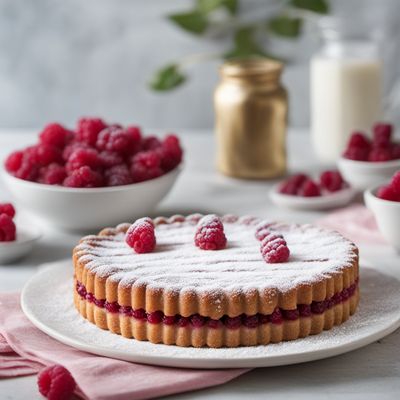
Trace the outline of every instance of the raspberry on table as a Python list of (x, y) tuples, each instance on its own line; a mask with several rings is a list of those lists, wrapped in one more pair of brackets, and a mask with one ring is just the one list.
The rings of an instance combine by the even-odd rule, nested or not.
[(0, 203), (0, 214), (6, 214), (12, 218), (14, 218), (15, 214), (16, 214), (14, 206), (10, 203)]
[(320, 176), (320, 186), (330, 192), (335, 192), (339, 190), (343, 187), (344, 182), (342, 177), (339, 171), (333, 170), (327, 170), (329, 171), (324, 171)]
[(302, 185), (301, 186), (298, 192), (298, 195), (305, 197), (316, 197), (321, 196), (321, 194), (319, 186), (311, 179), (306, 179)]
[(283, 237), (279, 237), (271, 238), (266, 237), (261, 243), (260, 251), (264, 259), (267, 263), (281, 263), (285, 262), (289, 259), (290, 253), (289, 249), (286, 242)]
[(11, 173), (15, 173), (21, 168), (24, 154), (23, 151), (15, 151), (10, 154), (7, 158), (5, 162), (5, 167), (7, 171)]
[(129, 168), (124, 164), (120, 164), (122, 165), (116, 165), (106, 170), (104, 173), (105, 178), (107, 186), (117, 186), (131, 184), (133, 181)]
[(65, 128), (60, 124), (56, 123), (52, 123), (45, 126), (45, 127), (39, 135), (39, 139), (41, 143), (57, 147), (58, 148), (64, 148), (68, 142), (72, 139), (73, 133)]
[(78, 169), (72, 171), (71, 175), (67, 176), (62, 184), (67, 187), (84, 188), (90, 188), (99, 187), (103, 186), (104, 182), (103, 176), (99, 173), (88, 166), (83, 166)]
[(94, 149), (89, 149), (79, 148), (75, 150), (70, 156), (66, 164), (66, 169), (69, 173), (84, 166), (87, 166), (95, 169), (101, 166), (101, 161), (98, 152)]
[(60, 365), (53, 365), (43, 369), (38, 375), (38, 387), (41, 394), (45, 397), (50, 400), (67, 400), (71, 398), (73, 394), (76, 387), (76, 383), (74, 379), (68, 370), (64, 367)]
[(289, 178), (288, 178), (279, 186), (278, 191), (283, 194), (294, 195), (296, 195), (302, 184), (303, 184), (305, 180), (310, 178), (306, 175), (301, 173), (290, 176)]
[(99, 118), (89, 118), (80, 118), (77, 124), (76, 136), (78, 141), (85, 143), (93, 148), (95, 146), (99, 134), (103, 129), (107, 128), (107, 124), (103, 120)]
[(211, 214), (205, 216), (201, 218), (197, 225), (194, 241), (196, 246), (204, 250), (218, 250), (226, 248), (227, 240), (224, 231), (224, 227), (222, 221), (217, 215)]
[(255, 234), (256, 239), (260, 241), (262, 240), (272, 232), (269, 230), (271, 226), (275, 224), (276, 223), (272, 222), (262, 221), (261, 223), (257, 225), (256, 229)]
[(11, 216), (5, 213), (0, 213), (0, 242), (6, 242), (15, 241), (16, 239), (16, 227)]
[(155, 228), (153, 222), (149, 220), (148, 216), (137, 220), (131, 225), (126, 234), (125, 239), (126, 243), (137, 253), (148, 253), (153, 251), (156, 245)]

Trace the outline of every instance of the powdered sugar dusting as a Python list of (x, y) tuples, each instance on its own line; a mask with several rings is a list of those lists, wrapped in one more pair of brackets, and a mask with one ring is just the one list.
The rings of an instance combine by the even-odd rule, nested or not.
[(78, 247), (78, 255), (81, 261), (87, 262), (87, 268), (102, 276), (108, 276), (124, 285), (137, 285), (146, 284), (152, 287), (167, 288), (171, 290), (217, 291), (244, 291), (255, 288), (260, 290), (273, 287), (286, 291), (301, 283), (310, 283), (352, 264), (354, 256), (354, 245), (338, 233), (309, 225), (297, 225), (277, 224), (273, 226), (274, 232), (283, 234), (290, 250), (290, 259), (284, 263), (268, 264), (264, 261), (260, 252), (260, 243), (255, 237), (256, 227), (260, 221), (252, 217), (242, 217), (236, 221), (223, 217), (225, 234), (228, 240), (227, 248), (216, 251), (207, 251), (197, 248), (194, 243), (196, 226), (193, 221), (180, 218), (177, 222), (164, 223), (156, 226), (157, 245), (153, 253), (137, 254), (124, 242), (124, 234), (120, 233), (113, 237), (99, 236), (87, 236)]
[[(240, 367), (281, 365), (322, 358), (328, 356), (341, 353), (379, 339), (395, 329), (399, 324), (398, 305), (400, 301), (400, 283), (395, 279), (371, 268), (361, 268), (360, 288), (362, 295), (357, 313), (343, 324), (323, 333), (297, 340), (264, 346), (213, 349), (209, 348), (184, 348), (176, 346), (160, 345), (128, 339), (100, 329), (80, 316), (73, 306), (71, 293), (73, 284), (72, 279), (68, 279), (72, 274), (70, 264), (61, 263), (44, 271), (33, 279), (23, 293), (23, 302), (31, 317), (48, 328), (50, 334), (57, 334), (72, 343), (91, 347), (91, 351), (100, 354), (106, 354), (121, 359), (165, 365), (204, 368)], [(356, 342), (363, 342), (357, 347)]]

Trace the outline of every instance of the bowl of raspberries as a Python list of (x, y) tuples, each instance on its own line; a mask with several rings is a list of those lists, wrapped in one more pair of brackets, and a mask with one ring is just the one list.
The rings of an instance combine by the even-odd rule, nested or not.
[(355, 132), (351, 135), (346, 148), (342, 156), (338, 161), (338, 168), (346, 180), (355, 188), (359, 190), (364, 190), (370, 187), (375, 186), (384, 181), (388, 180), (400, 167), (400, 142), (393, 141), (393, 125), (385, 123), (378, 123), (374, 125), (372, 139), (362, 132)]
[(181, 170), (183, 151), (178, 137), (172, 134), (159, 138), (155, 136), (145, 136), (137, 126), (122, 126), (118, 124), (108, 124), (99, 118), (80, 118), (73, 130), (56, 123), (49, 124), (39, 133), (37, 142), (31, 146), (12, 152), (4, 162), (3, 178), (9, 189), (16, 199), (30, 214), (48, 225), (71, 230), (91, 229), (127, 220), (150, 213), (154, 208), (171, 189)]
[(326, 170), (321, 173), (317, 179), (314, 179), (308, 175), (303, 173), (299, 173), (291, 176), (274, 186), (270, 193), (270, 197), (273, 202), (279, 206), (302, 210), (320, 210), (334, 208), (346, 205), (352, 200), (356, 192), (350, 187), (337, 170)]
[(35, 243), (40, 239), (41, 235), (38, 229), (32, 226), (24, 226), (18, 225), (18, 229), (15, 220), (16, 211), (12, 203), (0, 203), (0, 263), (3, 264), (15, 261), (27, 255), (33, 248)]
[(400, 252), (400, 169), (392, 177), (389, 183), (379, 185), (371, 189), (367, 189), (364, 193), (364, 199), (367, 207), (371, 210), (375, 217), (379, 229), (388, 242), (392, 244)]

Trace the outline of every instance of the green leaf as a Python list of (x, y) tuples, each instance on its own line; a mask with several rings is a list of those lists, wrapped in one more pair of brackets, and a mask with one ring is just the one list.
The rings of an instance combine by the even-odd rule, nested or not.
[(301, 32), (302, 20), (299, 18), (293, 18), (286, 16), (279, 16), (272, 19), (268, 21), (268, 27), (271, 32), (277, 35), (289, 38), (295, 38), (299, 36)]
[(151, 88), (156, 91), (167, 91), (175, 88), (181, 85), (186, 79), (185, 75), (183, 75), (179, 69), (178, 65), (174, 64), (171, 64), (164, 67), (157, 71), (154, 76), (150, 83)]
[(223, 56), (226, 58), (247, 58), (257, 56), (266, 56), (264, 51), (254, 39), (254, 30), (250, 27), (240, 28), (235, 34), (234, 39), (234, 48), (232, 49)]
[(208, 25), (208, 21), (206, 17), (202, 13), (198, 11), (190, 11), (192, 12), (181, 13), (169, 15), (168, 18), (181, 28), (192, 33), (198, 34), (202, 34), (207, 29)]
[(237, 13), (238, 7), (238, 0), (197, 0), (196, 5), (198, 10), (204, 14), (208, 14), (213, 11), (219, 8), (226, 8), (231, 15), (235, 15)]
[(327, 1), (323, 0), (291, 0), (290, 4), (295, 7), (298, 8), (322, 14), (327, 14), (329, 11), (329, 4)]

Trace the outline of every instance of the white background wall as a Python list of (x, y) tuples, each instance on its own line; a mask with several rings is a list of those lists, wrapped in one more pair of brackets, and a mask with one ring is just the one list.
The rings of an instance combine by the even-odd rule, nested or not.
[[(152, 73), (158, 67), (185, 54), (226, 49), (228, 43), (224, 40), (199, 39), (181, 31), (166, 20), (164, 15), (190, 7), (193, 0), (0, 0), (0, 127), (39, 127), (49, 121), (55, 120), (71, 124), (81, 115), (100, 115), (109, 120), (123, 122), (136, 122), (143, 126), (167, 128), (208, 128), (213, 126), (212, 91), (218, 79), (217, 71), (218, 61), (197, 66), (190, 71), (190, 83), (173, 92), (162, 94), (153, 93), (145, 86)], [(296, 54), (296, 62), (287, 67), (284, 79), (291, 96), (291, 125), (304, 126), (308, 124), (308, 59), (317, 46), (315, 32), (310, 32), (296, 45), (288, 45)], [(373, 19), (377, 16), (376, 8), (383, 10), (399, 6), (400, 1), (382, 0), (378, 1), (356, 0), (330, 0), (335, 10), (357, 13), (368, 11)], [(255, 0), (242, 0), (242, 12), (248, 12), (254, 5)], [(263, 0), (264, 4), (279, 3), (279, 0)]]

